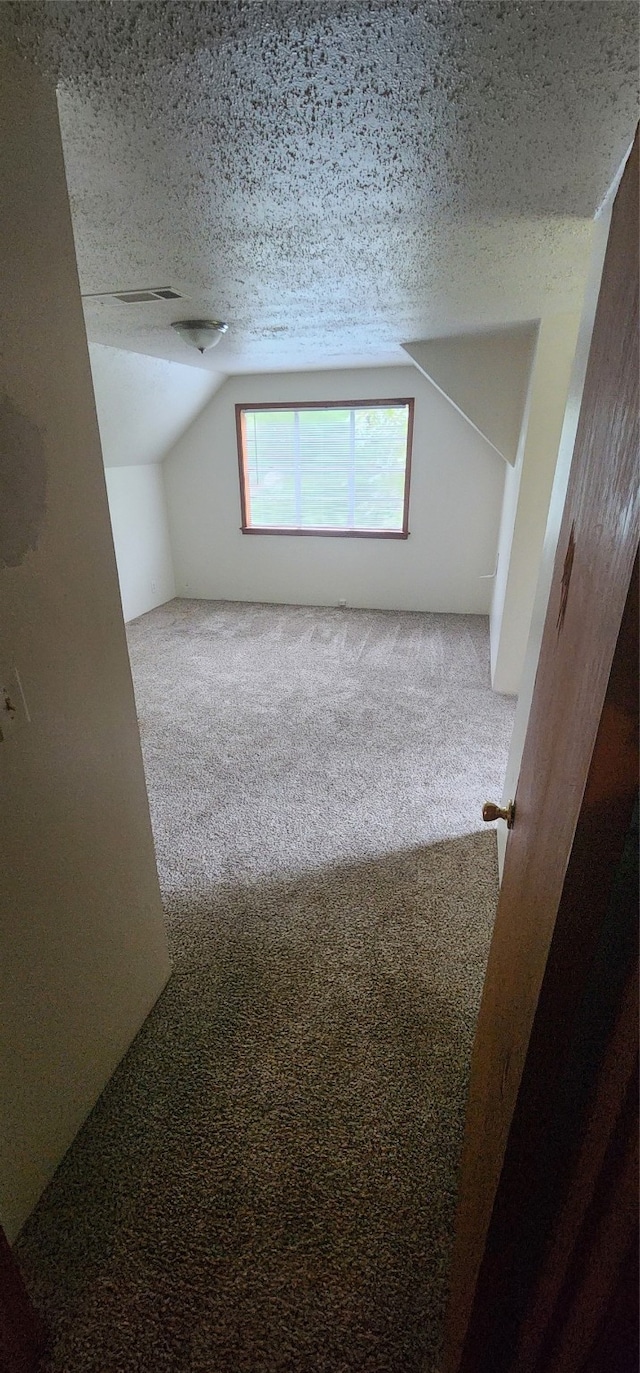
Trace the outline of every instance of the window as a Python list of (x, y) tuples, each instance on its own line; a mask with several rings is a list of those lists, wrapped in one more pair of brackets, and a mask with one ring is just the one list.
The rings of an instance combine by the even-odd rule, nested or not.
[(414, 399), (394, 399), (327, 404), (323, 403), (236, 405), (243, 534), (288, 534), (407, 538), (411, 447)]

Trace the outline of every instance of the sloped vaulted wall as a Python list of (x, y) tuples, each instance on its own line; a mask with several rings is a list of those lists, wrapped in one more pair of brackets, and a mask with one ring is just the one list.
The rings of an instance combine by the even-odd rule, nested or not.
[(537, 333), (537, 322), (489, 331), (406, 343), (404, 348), (419, 369), (509, 464), (515, 465)]
[(102, 448), (123, 612), (126, 622), (175, 596), (175, 580), (167, 514), (162, 458), (223, 382), (224, 374), (116, 348), (93, 344), (89, 350)]

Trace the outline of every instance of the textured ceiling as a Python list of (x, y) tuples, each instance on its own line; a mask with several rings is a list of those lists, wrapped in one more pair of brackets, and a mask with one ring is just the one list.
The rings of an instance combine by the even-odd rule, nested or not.
[(199, 358), (167, 327), (173, 318), (211, 314), (230, 321), (229, 335), (202, 364), (227, 371), (401, 361), (400, 342), (575, 308), (581, 295), (592, 220), (633, 135), (637, 106), (637, 6), (624, 2), (433, 0), (255, 0), (251, 3), (102, 3), (1, 4), (0, 31), (59, 81), (61, 118), (83, 293), (170, 285), (188, 296), (187, 302), (134, 305), (88, 301), (86, 311), (90, 339), (196, 364)]

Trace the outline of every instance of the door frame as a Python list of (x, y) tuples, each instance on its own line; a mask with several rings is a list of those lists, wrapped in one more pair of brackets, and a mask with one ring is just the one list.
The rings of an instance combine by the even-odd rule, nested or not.
[[(445, 1340), (444, 1373), (546, 1373), (557, 1364), (527, 1362), (518, 1341), (534, 1306), (549, 1243), (573, 1178), (590, 1095), (597, 1095), (598, 1077), (609, 1046), (605, 1036), (590, 1067), (588, 1089), (574, 1118), (565, 1112), (563, 1096), (578, 1070), (576, 1045), (592, 973), (637, 796), (638, 775), (637, 632), (637, 414), (638, 136), (616, 195), (570, 479), (516, 801), (516, 824), (509, 836), (502, 887), (474, 1049)], [(598, 635), (585, 671), (579, 651), (590, 638), (579, 627), (597, 621)], [(569, 776), (560, 772), (558, 737), (568, 740)], [(625, 973), (632, 978), (637, 943)]]

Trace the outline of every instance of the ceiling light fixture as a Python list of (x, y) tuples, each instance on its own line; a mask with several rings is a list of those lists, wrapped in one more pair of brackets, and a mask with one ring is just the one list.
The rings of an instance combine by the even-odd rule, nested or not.
[(186, 342), (192, 344), (202, 354), (218, 344), (221, 338), (228, 331), (228, 324), (220, 321), (208, 320), (185, 320), (172, 323), (171, 327), (175, 329)]

